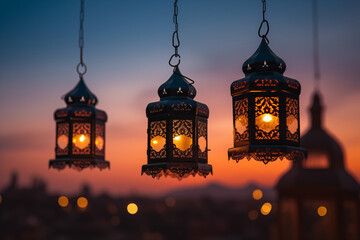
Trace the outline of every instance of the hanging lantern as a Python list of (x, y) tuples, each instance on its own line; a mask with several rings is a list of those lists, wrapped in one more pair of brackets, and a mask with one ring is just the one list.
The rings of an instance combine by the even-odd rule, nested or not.
[(105, 112), (94, 108), (98, 101), (96, 97), (87, 87), (82, 77), (86, 72), (86, 66), (83, 62), (82, 54), (83, 52), (83, 27), (84, 5), (84, 1), (81, 0), (79, 45), (80, 47), (80, 62), (77, 66), (77, 70), (80, 80), (74, 89), (67, 93), (64, 97), (67, 107), (56, 110), (54, 116), (56, 123), (56, 136), (55, 159), (49, 161), (49, 168), (63, 169), (67, 166), (80, 170), (87, 167), (97, 167), (101, 169), (109, 168), (109, 162), (104, 160), (105, 146), (105, 123), (107, 120), (107, 116)]
[[(259, 30), (259, 35), (262, 39), (260, 45), (256, 51), (243, 65), (242, 69), (245, 74), (245, 78), (233, 82), (231, 86), (231, 93), (233, 100), (234, 148), (228, 149), (228, 157), (238, 162), (245, 157), (250, 160), (250, 158), (266, 163), (280, 159), (286, 158), (290, 160), (300, 160), (305, 157), (306, 151), (300, 147), (300, 130), (299, 107), (299, 98), (301, 87), (300, 83), (296, 80), (283, 76), (286, 66), (285, 62), (280, 58), (274, 54), (268, 45), (268, 41), (266, 36), (269, 30), (269, 24), (264, 18)], [(267, 29), (266, 34), (261, 35), (260, 30), (265, 22)]]
[(160, 86), (158, 93), (160, 97), (160, 101), (149, 104), (146, 109), (146, 113), (148, 118), (148, 148), (147, 152), (148, 160), (148, 164), (142, 166), (142, 172), (153, 177), (161, 177), (162, 175), (180, 178), (198, 174), (205, 177), (212, 172), (212, 166), (207, 163), (208, 150), (207, 145), (207, 120), (209, 115), (209, 111), (206, 105), (193, 100), (196, 94), (195, 88), (188, 83), (180, 72), (177, 66), (174, 72), (167, 82)]
[[(204, 177), (212, 173), (212, 166), (207, 163), (208, 156), (207, 133), (207, 120), (209, 116), (209, 110), (206, 105), (193, 100), (196, 94), (196, 90), (193, 86), (193, 80), (182, 75), (178, 67), (180, 63), (180, 56), (178, 53), (178, 48), (180, 44), (178, 33), (178, 26), (177, 17), (178, 13), (177, 0), (175, 0), (174, 7), (174, 17), (175, 29), (172, 41), (175, 52), (171, 57), (168, 64), (174, 68), (173, 73), (169, 79), (159, 87), (158, 92), (160, 101), (149, 104), (146, 109), (146, 113), (148, 118), (148, 148), (147, 152), (148, 164), (142, 166), (142, 173), (159, 178), (163, 175), (174, 177), (180, 179), (191, 175), (195, 176), (197, 174)], [(177, 64), (172, 64), (172, 60), (178, 58)], [(191, 80), (190, 84), (186, 79)]]

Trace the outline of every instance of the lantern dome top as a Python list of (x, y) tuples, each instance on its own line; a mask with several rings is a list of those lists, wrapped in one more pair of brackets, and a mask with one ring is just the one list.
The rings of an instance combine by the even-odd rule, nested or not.
[(165, 83), (160, 86), (158, 90), (158, 94), (161, 100), (167, 99), (168, 98), (179, 97), (183, 97), (193, 99), (196, 95), (196, 89), (190, 84), (188, 82), (185, 78), (181, 73), (178, 67), (175, 67), (173, 74), (170, 77)]
[[(344, 168), (344, 154), (341, 146), (335, 138), (328, 133), (323, 127), (322, 122), (323, 109), (324, 109), (323, 105), (321, 101), (321, 95), (317, 90), (313, 95), (313, 101), (311, 106), (309, 110), (311, 114), (311, 120), (312, 124), (310, 129), (301, 139), (301, 146), (307, 149), (309, 153), (314, 152), (321, 152), (326, 153), (329, 159), (329, 166), (333, 168)], [(303, 160), (306, 161), (306, 159)]]
[(95, 106), (96, 105), (98, 101), (96, 96), (89, 89), (86, 85), (82, 77), (80, 79), (77, 85), (71, 91), (67, 93), (64, 97), (65, 102), (69, 105), (78, 104), (86, 104)]
[(263, 38), (258, 48), (252, 56), (243, 63), (242, 69), (245, 74), (249, 74), (255, 72), (277, 72), (282, 74), (285, 72), (286, 66), (285, 62), (272, 51), (268, 45), (264, 38)]

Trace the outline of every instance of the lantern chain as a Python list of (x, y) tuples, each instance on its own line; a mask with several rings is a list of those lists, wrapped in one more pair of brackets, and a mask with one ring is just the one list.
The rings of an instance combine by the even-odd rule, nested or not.
[[(180, 64), (180, 58), (181, 58), (178, 52), (178, 49), (180, 45), (180, 43), (178, 31), (178, 4), (177, 6), (178, 0), (175, 0), (174, 5), (173, 22), (175, 25), (175, 29), (172, 36), (172, 46), (174, 47), (175, 53), (171, 56), (169, 60), (169, 64), (170, 66), (175, 68), (176, 67)], [(178, 58), (178, 60), (176, 64), (173, 64), (172, 62), (173, 58)]]
[[(84, 62), (83, 61), (83, 56), (84, 38), (84, 32), (83, 28), (84, 20), (84, 0), (80, 0), (80, 21), (79, 38), (78, 43), (80, 50), (80, 61), (78, 64), (76, 69), (78, 74), (81, 79), (86, 72), (87, 70), (87, 68)], [(81, 70), (80, 68), (82, 67), (83, 69)]]
[[(267, 37), (267, 36), (269, 32), (269, 24), (265, 17), (266, 9), (266, 0), (262, 0), (263, 9), (262, 14), (263, 18), (258, 30), (258, 33), (259, 37), (260, 37), (266, 40), (267, 43), (269, 43), (269, 41)], [(265, 33), (263, 34), (262, 35), (261, 31), (264, 26), (266, 29)]]

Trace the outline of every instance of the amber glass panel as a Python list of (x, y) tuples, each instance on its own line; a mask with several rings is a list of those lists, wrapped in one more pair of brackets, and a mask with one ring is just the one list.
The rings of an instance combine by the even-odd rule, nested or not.
[(150, 122), (150, 150), (150, 157), (151, 159), (160, 158), (165, 158), (166, 156), (166, 122), (165, 120), (163, 121), (158, 121)]
[(69, 132), (69, 123), (59, 123), (57, 126), (57, 147), (56, 154), (59, 155), (67, 155), (68, 153)]
[(275, 140), (280, 138), (279, 127), (279, 97), (255, 97), (255, 113), (256, 139)]
[(91, 132), (91, 124), (89, 123), (73, 123), (73, 134), (72, 143), (73, 149), (72, 153), (75, 154), (90, 154), (90, 150)]
[(299, 142), (299, 135), (298, 128), (299, 122), (299, 117), (298, 100), (290, 98), (286, 98), (286, 120), (287, 128), (286, 139), (292, 141)]
[(104, 155), (104, 148), (105, 142), (104, 138), (105, 132), (105, 126), (102, 124), (96, 124), (95, 136), (95, 151), (96, 155)]
[(248, 124), (248, 99), (242, 99), (234, 102), (234, 139), (235, 143), (237, 142), (250, 140), (249, 139)]
[(198, 143), (199, 147), (198, 156), (199, 158), (206, 159), (207, 157), (206, 151), (207, 149), (207, 124), (204, 122), (199, 121), (198, 124)]
[(192, 148), (193, 130), (193, 122), (190, 120), (173, 120), (173, 147), (174, 145), (173, 156), (176, 157), (192, 157), (193, 155)]

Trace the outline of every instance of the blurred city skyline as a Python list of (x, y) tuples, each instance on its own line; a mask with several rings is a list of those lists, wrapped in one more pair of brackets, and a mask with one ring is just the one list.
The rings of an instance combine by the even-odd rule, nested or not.
[[(48, 169), (48, 160), (54, 157), (55, 137), (55, 123), (52, 112), (66, 105), (60, 97), (77, 85), (78, 78), (75, 68), (79, 60), (78, 38), (79, 18), (79, 0), (49, 1), (0, 0), (0, 109), (1, 113), (0, 136), (0, 190), (7, 185), (10, 174), (15, 170), (20, 176), (20, 184), (27, 185), (35, 175), (47, 180), (50, 191), (70, 193), (77, 191), (85, 183), (91, 185), (95, 192), (154, 194), (159, 194), (176, 188), (201, 185), (216, 182), (229, 186), (241, 186), (252, 182), (271, 187), (292, 163), (286, 160), (265, 164), (251, 160), (237, 163), (227, 160), (227, 149), (233, 145), (230, 85), (234, 80), (244, 77), (241, 68), (244, 61), (253, 54), (260, 42), (257, 32), (261, 19), (261, 1), (193, 1), (185, 0), (179, 2), (179, 32), (181, 44), (179, 51), (182, 58), (180, 68), (183, 74), (194, 79), (197, 92), (196, 100), (207, 104), (210, 110), (209, 127), (209, 164), (213, 164), (214, 174), (206, 179), (190, 177), (181, 181), (168, 178), (157, 180), (147, 176), (140, 176), (141, 165), (146, 163), (146, 120), (145, 110), (147, 103), (158, 100), (157, 88), (170, 77), (172, 70), (166, 63), (173, 51), (171, 46), (173, 2), (164, 0), (158, 1), (114, 1), (85, 0), (85, 39), (84, 60), (89, 68), (84, 80), (99, 99), (98, 107), (106, 111), (109, 118), (106, 128), (106, 159), (110, 161), (111, 171), (87, 170), (80, 172), (69, 169), (58, 171)], [(325, 126), (343, 144), (347, 169), (360, 181), (360, 153), (357, 126), (360, 113), (357, 104), (360, 100), (360, 82), (357, 75), (360, 34), (357, 27), (360, 22), (360, 17), (357, 13), (360, 2), (355, 0), (337, 1), (319, 0), (319, 23), (321, 75), (320, 88), (325, 106)], [(267, 3), (267, 18), (270, 24), (270, 48), (288, 64), (285, 75), (299, 80), (302, 85), (301, 104), (301, 133), (305, 132), (309, 126), (308, 108), (310, 104), (310, 96), (314, 90), (312, 59), (312, 1), (287, 2), (275, 0)]]

